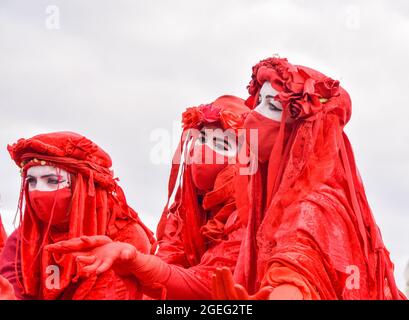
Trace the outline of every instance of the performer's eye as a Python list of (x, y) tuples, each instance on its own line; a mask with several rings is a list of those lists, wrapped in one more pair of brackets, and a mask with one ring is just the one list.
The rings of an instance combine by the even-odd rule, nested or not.
[(274, 111), (282, 111), (282, 109), (278, 106), (279, 102), (276, 101), (274, 96), (271, 95), (267, 95), (266, 97), (269, 109), (269, 110)]
[(49, 178), (47, 182), (48, 184), (52, 184), (55, 185), (60, 184), (66, 181), (64, 180), (60, 180), (57, 178)]
[(218, 149), (219, 150), (225, 151), (229, 151), (231, 146), (230, 147), (230, 143), (226, 140), (222, 140), (214, 137), (213, 142), (214, 147)]
[(202, 144), (206, 144), (206, 136), (205, 132), (201, 131), (200, 134), (199, 140)]
[(269, 103), (269, 109), (272, 111), (281, 111), (283, 110), (279, 108), (273, 103), (269, 102), (268, 105)]
[(37, 182), (37, 179), (33, 177), (29, 176), (31, 177), (27, 177), (26, 179), (26, 183), (31, 187), (35, 187)]

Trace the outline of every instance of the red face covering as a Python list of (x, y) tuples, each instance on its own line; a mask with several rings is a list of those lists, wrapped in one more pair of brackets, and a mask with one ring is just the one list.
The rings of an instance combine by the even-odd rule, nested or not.
[(69, 187), (54, 191), (29, 191), (29, 197), (30, 203), (37, 217), (43, 222), (47, 224), (51, 222), (51, 225), (60, 225), (68, 223), (69, 219), (69, 211), (72, 195), (71, 190)]
[[(247, 116), (244, 126), (246, 127), (247, 142), (249, 145), (252, 152), (258, 155), (258, 160), (263, 163), (269, 160), (275, 142), (279, 134), (280, 128), (281, 123), (270, 119), (257, 112), (253, 111)], [(258, 140), (253, 142), (254, 138), (250, 139), (250, 129), (253, 129), (257, 130), (257, 134)], [(284, 141), (287, 141), (290, 133), (286, 126)]]
[[(228, 164), (228, 158), (217, 153), (208, 146), (204, 144), (200, 146), (195, 146), (192, 151), (191, 161), (192, 175), (192, 179), (195, 186), (200, 190), (206, 192), (213, 190), (215, 181), (218, 175)], [(223, 159), (223, 163), (219, 163), (222, 161), (218, 159)]]

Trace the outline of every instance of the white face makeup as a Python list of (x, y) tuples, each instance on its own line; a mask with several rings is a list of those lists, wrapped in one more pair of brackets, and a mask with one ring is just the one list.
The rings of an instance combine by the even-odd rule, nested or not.
[(237, 145), (237, 139), (235, 134), (231, 130), (225, 131), (215, 126), (204, 126), (200, 132), (199, 138), (195, 140), (195, 145), (198, 146), (205, 144), (214, 151), (219, 154), (223, 156), (231, 158), (236, 156), (238, 150)]
[(272, 87), (270, 82), (266, 81), (261, 88), (260, 91), (258, 104), (254, 110), (265, 117), (270, 119), (276, 121), (280, 122), (282, 118), (282, 111), (283, 107), (279, 101), (274, 100), (274, 98), (279, 92)]
[(65, 188), (70, 186), (70, 174), (66, 171), (62, 169), (51, 166), (35, 166), (27, 169), (27, 174), (26, 181), (29, 191), (53, 191)]

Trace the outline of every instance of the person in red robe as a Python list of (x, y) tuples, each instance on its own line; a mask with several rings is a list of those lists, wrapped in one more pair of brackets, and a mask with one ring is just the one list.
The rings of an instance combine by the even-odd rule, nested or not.
[(253, 109), (244, 126), (257, 131), (258, 144), (249, 144), (249, 148), (258, 161), (259, 169), (253, 176), (239, 176), (238, 191), (242, 191), (238, 206), (243, 220), (247, 221), (247, 229), (238, 263), (244, 265), (242, 273), (232, 275), (228, 269), (218, 269), (213, 278), (213, 290), (215, 299), (335, 299), (403, 299), (403, 295), (397, 288), (393, 272), (394, 268), (370, 209), (356, 164), (350, 142), (343, 130), (351, 116), (351, 101), (349, 95), (336, 81), (310, 68), (290, 64), (286, 59), (274, 57), (262, 61), (253, 67), (252, 79), (248, 88), (251, 95), (247, 102)]
[(20, 214), (20, 225), (7, 240), (0, 259), (0, 297), (6, 298), (51, 300), (60, 299), (142, 299), (138, 281), (120, 275), (111, 270), (101, 274), (82, 277), (78, 264), (72, 256), (65, 256), (48, 252), (44, 247), (55, 242), (83, 236), (96, 236), (92, 239), (97, 244), (101, 236), (117, 241), (122, 241), (133, 245), (142, 252), (147, 253), (154, 249), (155, 240), (151, 231), (142, 223), (137, 214), (127, 203), (124, 193), (111, 172), (112, 162), (110, 156), (97, 145), (85, 137), (72, 132), (57, 132), (46, 134), (41, 134), (28, 139), (20, 139), (17, 143), (7, 146), (11, 157), (21, 169), (22, 181), (19, 204)]
[[(78, 238), (47, 247), (54, 252), (74, 252), (85, 265), (84, 271), (100, 273), (112, 268), (124, 274), (133, 276), (142, 282), (144, 293), (153, 299), (211, 299), (211, 276), (218, 267), (224, 266), (234, 271), (245, 228), (237, 214), (234, 183), (237, 170), (235, 163), (240, 140), (238, 134), (249, 111), (243, 100), (232, 96), (222, 96), (210, 104), (197, 107), (188, 108), (183, 115), (183, 132), (180, 144), (174, 156), (169, 181), (169, 194), (168, 201), (157, 229), (159, 249), (156, 255), (144, 254), (131, 245), (111, 241), (107, 238), (107, 243), (101, 246), (77, 245)], [(173, 198), (173, 205), (168, 205)]]

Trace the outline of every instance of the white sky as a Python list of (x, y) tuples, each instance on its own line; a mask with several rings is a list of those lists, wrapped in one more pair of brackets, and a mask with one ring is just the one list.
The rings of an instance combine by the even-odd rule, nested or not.
[[(12, 221), (16, 207), (20, 180), (17, 168), (10, 160), (5, 146), (19, 138), (50, 131), (70, 130), (84, 134), (105, 148), (113, 158), (115, 171), (131, 204), (151, 228), (155, 227), (165, 202), (170, 156), (165, 164), (158, 165), (151, 162), (150, 153), (155, 142), (150, 138), (153, 131), (161, 128), (171, 131), (185, 107), (215, 100), (217, 96), (228, 93), (246, 97), (246, 86), (250, 78), (252, 65), (275, 52), (295, 63), (315, 68), (336, 79), (349, 91), (353, 102), (353, 117), (347, 128), (373, 211), (396, 266), (396, 277), (403, 290), (403, 269), (409, 258), (409, 219), (406, 201), (409, 195), (409, 95), (408, 91), (409, 53), (409, 2), (405, 0), (329, 1), (319, 0), (313, 1), (209, 0), (205, 1), (179, 0), (166, 1), (98, 0), (43, 1), (0, 0), (0, 210), (8, 232), (13, 230)], [(57, 31), (46, 27), (48, 5), (57, 5), (60, 16), (60, 27)]]

